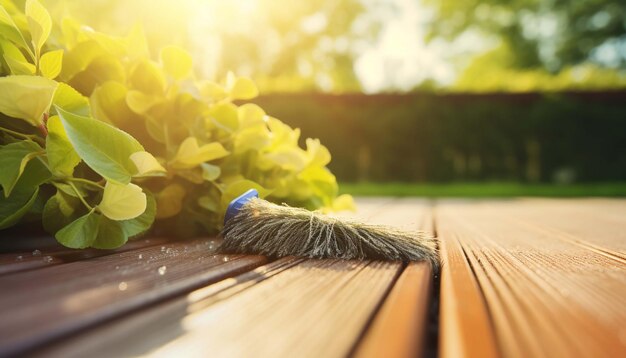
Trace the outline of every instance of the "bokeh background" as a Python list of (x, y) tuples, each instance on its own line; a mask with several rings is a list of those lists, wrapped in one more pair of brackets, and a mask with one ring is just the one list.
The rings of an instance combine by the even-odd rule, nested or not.
[(255, 101), (272, 115), (302, 130), (303, 137), (319, 137), (334, 155), (330, 167), (342, 184), (343, 191), (361, 194), (478, 195), (626, 195), (626, 1), (593, 0), (571, 1), (559, 0), (302, 0), (294, 1), (272, 0), (42, 0), (55, 17), (69, 14), (97, 30), (123, 35), (140, 23), (155, 54), (168, 43), (182, 46), (191, 51), (198, 76), (219, 81), (230, 71), (253, 78), (263, 94)]

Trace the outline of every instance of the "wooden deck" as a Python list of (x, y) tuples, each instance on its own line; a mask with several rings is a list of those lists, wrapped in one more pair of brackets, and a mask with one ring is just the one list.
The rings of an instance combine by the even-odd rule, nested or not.
[(0, 356), (109, 357), (144, 355), (162, 357), (212, 356), (217, 357), (408, 357), (420, 355), (450, 357), (626, 357), (626, 200), (596, 199), (568, 200), (530, 199), (492, 200), (438, 200), (375, 198), (359, 200), (361, 218), (369, 221), (431, 231), (439, 238), (443, 265), (438, 275), (425, 263), (323, 260), (288, 258), (272, 260), (265, 257), (216, 254), (217, 241), (208, 237), (178, 243), (155, 237), (141, 239), (115, 251), (77, 251), (61, 248), (47, 238), (0, 238)]

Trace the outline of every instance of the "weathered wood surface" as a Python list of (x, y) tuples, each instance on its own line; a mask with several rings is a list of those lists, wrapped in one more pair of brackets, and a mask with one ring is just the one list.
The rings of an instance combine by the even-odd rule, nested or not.
[[(0, 245), (0, 350), (0, 357), (11, 353), (61, 357), (149, 355), (154, 356), (310, 356), (405, 357), (436, 353), (445, 357), (478, 357), (575, 356), (608, 357), (626, 356), (626, 201), (603, 199), (565, 200), (533, 199), (493, 200), (437, 200), (375, 198), (362, 200), (358, 216), (362, 220), (431, 231), (439, 237), (443, 265), (438, 276), (427, 264), (285, 258), (277, 260), (251, 256), (220, 256), (210, 250), (211, 239), (184, 242), (138, 241), (118, 251), (88, 251), (80, 255), (52, 244), (27, 243)], [(439, 316), (438, 348), (428, 327), (435, 327)], [(42, 253), (31, 258), (33, 248), (39, 248)], [(14, 262), (19, 254), (27, 264)], [(159, 267), (167, 267), (161, 276)]]
[(210, 248), (215, 246), (214, 240), (202, 239), (190, 242), (178, 242), (117, 253), (45, 268), (0, 276), (2, 321), (0, 325), (0, 355), (17, 353), (97, 323), (159, 301), (249, 270), (264, 263), (266, 259), (262, 257), (234, 255), (216, 255)]
[(481, 291), (471, 266), (466, 257), (462, 247), (455, 236), (445, 233), (440, 243), (440, 253), (442, 257), (440, 296), (440, 316), (439, 351), (442, 357), (474, 357), (489, 358), (498, 356), (494, 333), (487, 307), (484, 303)]
[(503, 202), (499, 208), (509, 216), (528, 228), (529, 230), (540, 231), (562, 241), (569, 241), (597, 252), (618, 257), (626, 260), (626, 205), (623, 200), (615, 199), (577, 199), (561, 200), (539, 199), (526, 199), (513, 201)]
[[(420, 288), (429, 284), (428, 271), (424, 270), (418, 275), (413, 274), (413, 266), (404, 276), (402, 264), (364, 261), (316, 260), (289, 258), (276, 261), (253, 271), (194, 292), (146, 310), (133, 316), (105, 324), (83, 335), (69, 344), (62, 343), (46, 349), (42, 354), (60, 356), (80, 356), (104, 349), (116, 356), (136, 354), (156, 356), (204, 356), (209, 350), (213, 356), (345, 356), (357, 348), (360, 338), (366, 331), (369, 323), (398, 277), (402, 273), (404, 285)], [(423, 220), (429, 208), (424, 201), (407, 200), (395, 201), (389, 206), (387, 200), (371, 200), (361, 205), (360, 215), (362, 219), (385, 224), (406, 224), (415, 229)], [(426, 322), (425, 317), (401, 317), (397, 324), (403, 327), (422, 329)], [(373, 340), (370, 345), (384, 347), (391, 343), (384, 340)], [(415, 347), (415, 341), (399, 342), (419, 351), (422, 347)], [(237, 342), (237, 344), (223, 344), (223, 342)], [(426, 306), (427, 296), (421, 302)], [(421, 296), (429, 293), (420, 291)], [(147, 340), (145, 332), (150, 332)]]
[[(624, 246), (623, 232), (626, 228), (626, 216), (618, 216), (615, 212), (624, 212), (624, 201), (610, 201), (605, 209), (613, 212), (602, 217), (602, 202), (574, 201), (505, 200), (501, 201), (444, 201), (437, 204), (436, 225), (440, 240), (446, 244), (447, 249), (445, 265), (450, 265), (450, 273), (442, 277), (442, 300), (455, 301), (442, 308), (441, 349), (444, 356), (457, 357), (462, 353), (488, 352), (480, 356), (492, 355), (493, 349), (484, 335), (494, 335), (499, 353), (507, 357), (610, 357), (625, 356), (626, 350), (626, 261), (621, 258), (619, 250)], [(463, 306), (462, 289), (473, 302), (470, 307)], [(588, 227), (593, 227), (599, 234), (594, 237)], [(489, 322), (483, 319), (485, 309), (490, 317)], [(467, 277), (467, 266), (472, 270), (473, 277)], [(480, 305), (476, 296), (482, 296), (483, 308)], [(463, 275), (472, 283), (462, 282)], [(453, 292), (443, 291), (446, 286)], [(476, 334), (478, 327), (482, 333)]]
[[(355, 357), (414, 357), (424, 353), (427, 346), (428, 309), (432, 298), (432, 288), (433, 268), (427, 263), (409, 263), (401, 274), (363, 338), (359, 343), (355, 352)], [(385, 211), (387, 215), (377, 218), (383, 223), (393, 225), (403, 224), (408, 225), (407, 229), (419, 229), (434, 233), (432, 211), (430, 204), (413, 201), (393, 202), (395, 210)]]
[[(46, 267), (75, 261), (84, 260), (106, 255), (134, 250), (149, 246), (166, 244), (168, 240), (164, 238), (155, 238), (143, 239), (132, 241), (120, 248), (115, 250), (98, 250), (94, 249), (76, 250), (65, 248), (59, 244), (51, 243), (50, 237), (39, 237), (38, 240), (31, 241), (27, 251), (25, 246), (14, 249), (9, 253), (0, 254), (0, 275)], [(6, 248), (0, 251), (10, 251)], [(2, 249), (2, 244), (0, 241), (0, 249)]]

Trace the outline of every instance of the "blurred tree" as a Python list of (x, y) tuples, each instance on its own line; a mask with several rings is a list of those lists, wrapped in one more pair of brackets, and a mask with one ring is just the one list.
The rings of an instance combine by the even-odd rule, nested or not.
[(360, 91), (360, 84), (353, 70), (353, 63), (358, 53), (358, 45), (374, 38), (381, 26), (381, 20), (373, 16), (363, 16), (367, 9), (361, 0), (307, 0), (293, 1), (271, 0), (159, 0), (91, 0), (87, 2), (80, 0), (41, 0), (59, 16), (70, 14), (96, 29), (110, 33), (124, 34), (137, 22), (142, 23), (152, 51), (156, 52), (164, 45), (175, 44), (185, 47), (193, 53), (196, 67), (206, 78), (221, 79), (230, 69), (238, 74), (254, 77), (263, 92), (276, 90)]
[(518, 92), (547, 91), (554, 92), (568, 90), (604, 90), (614, 88), (626, 88), (626, 75), (615, 69), (603, 67), (590, 63), (562, 67), (557, 73), (553, 73), (541, 66), (535, 67), (517, 67), (517, 55), (506, 42), (493, 49), (472, 59), (469, 65), (458, 77), (453, 89), (464, 92)]
[(510, 65), (519, 68), (533, 68), (542, 67), (551, 72), (556, 72), (563, 68), (590, 60), (606, 67), (619, 68), (626, 68), (626, 1), (596, 0), (573, 1), (563, 0), (424, 0), (435, 8), (435, 15), (431, 24), (429, 38), (442, 37), (452, 39), (469, 29), (478, 29), (489, 35), (499, 38), (515, 55)]

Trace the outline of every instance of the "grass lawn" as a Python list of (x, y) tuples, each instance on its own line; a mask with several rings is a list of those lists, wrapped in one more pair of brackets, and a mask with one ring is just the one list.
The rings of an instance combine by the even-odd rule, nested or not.
[(626, 182), (610, 183), (594, 183), (565, 185), (545, 184), (531, 184), (498, 182), (486, 183), (444, 183), (438, 184), (394, 182), (390, 183), (340, 183), (340, 192), (360, 196), (412, 196), (435, 197), (507, 197), (520, 196), (543, 197), (626, 197)]

